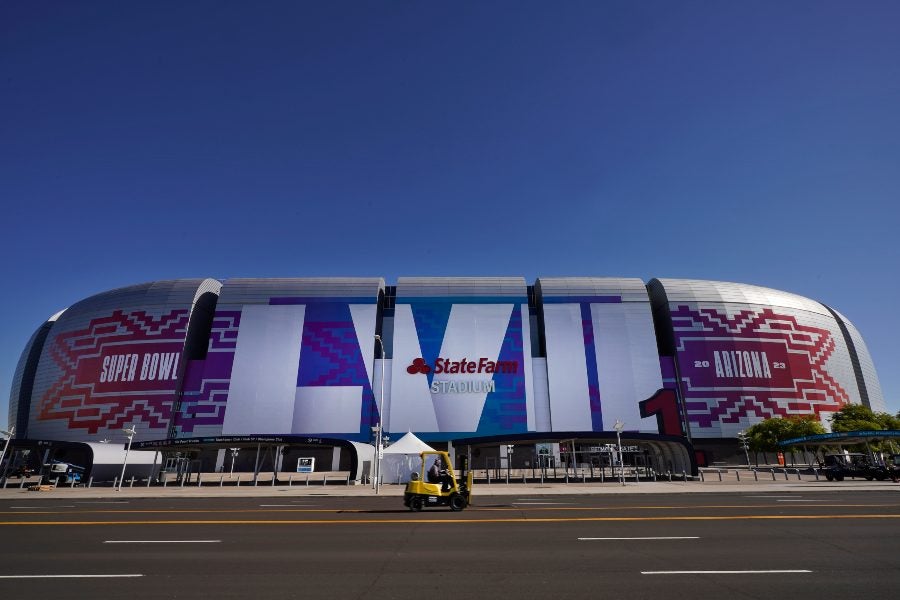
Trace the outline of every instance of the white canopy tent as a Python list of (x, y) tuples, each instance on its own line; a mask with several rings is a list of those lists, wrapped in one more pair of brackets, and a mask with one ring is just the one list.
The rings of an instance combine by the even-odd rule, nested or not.
[(381, 467), (382, 473), (382, 482), (388, 484), (402, 484), (409, 481), (411, 473), (420, 471), (421, 465), (420, 453), (424, 451), (433, 451), (435, 450), (412, 433), (408, 432), (396, 442), (384, 449)]

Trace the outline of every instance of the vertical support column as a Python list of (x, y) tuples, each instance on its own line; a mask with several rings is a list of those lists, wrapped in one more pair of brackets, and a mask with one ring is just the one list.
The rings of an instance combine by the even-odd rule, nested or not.
[(284, 450), (287, 446), (282, 445), (276, 447), (276, 466), (275, 468), (276, 472), (280, 472), (283, 470), (283, 466)]
[(223, 448), (217, 451), (215, 466), (215, 472), (224, 472), (224, 467), (226, 455), (226, 450)]
[(253, 478), (253, 485), (256, 485), (257, 483), (260, 467), (260, 454), (261, 446), (258, 442), (257, 446)]

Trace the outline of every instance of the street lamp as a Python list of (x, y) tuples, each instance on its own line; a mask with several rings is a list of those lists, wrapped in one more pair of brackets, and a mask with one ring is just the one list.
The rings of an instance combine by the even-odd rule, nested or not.
[(234, 448), (230, 448), (231, 458), (232, 458), (231, 465), (230, 474), (233, 475), (234, 466), (236, 457), (238, 455), (240, 448), (236, 447), (232, 447)]
[[(12, 426), (9, 431), (0, 431), (0, 434), (7, 436), (6, 441), (3, 448), (2, 453), (0, 453), (0, 466), (2, 466), (7, 451), (11, 440), (15, 434), (15, 426)], [(5, 478), (7, 468), (4, 468), (2, 473), (3, 477), (0, 477), (0, 479)]]
[(620, 480), (623, 486), (625, 485), (624, 470), (624, 466), (622, 458), (621, 433), (624, 427), (624, 423), (617, 419), (614, 426), (617, 436), (618, 460), (619, 464), (620, 476)]
[(385, 372), (385, 354), (383, 341), (380, 335), (375, 334), (375, 341), (379, 343), (381, 358), (381, 390), (380, 394), (378, 420), (376, 434), (375, 478), (374, 487), (376, 495), (379, 493), (381, 473), (382, 447), (383, 439), (383, 410), (384, 394)]
[(740, 444), (744, 450), (747, 463), (748, 467), (750, 467), (749, 448), (749, 443), (746, 432), (742, 430), (737, 435)]
[(124, 478), (128, 455), (129, 454), (133, 438), (136, 433), (136, 427), (132, 425), (131, 429), (124, 429), (123, 432), (127, 435), (128, 439), (128, 443), (126, 449), (125, 455), (123, 460), (123, 464), (120, 479), (118, 485), (118, 491), (121, 491), (122, 483)]

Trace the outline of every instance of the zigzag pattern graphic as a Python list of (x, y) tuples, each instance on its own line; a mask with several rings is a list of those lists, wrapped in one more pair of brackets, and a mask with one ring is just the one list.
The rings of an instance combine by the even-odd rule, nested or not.
[(305, 322), (301, 361), (300, 379), (298, 386), (342, 386), (365, 385), (368, 379), (361, 361), (356, 333), (351, 324), (336, 322)]
[(377, 407), (348, 303), (307, 303), (303, 328), (300, 358), (297, 379), (297, 387), (340, 386), (361, 386), (360, 436), (368, 436), (370, 427), (377, 422)]
[(189, 315), (188, 310), (177, 309), (159, 317), (154, 317), (141, 310), (126, 314), (121, 310), (116, 310), (108, 316), (92, 319), (86, 328), (63, 333), (55, 337), (49, 352), (51, 358), (63, 372), (42, 397), (39, 404), (38, 420), (66, 419), (70, 429), (84, 429), (93, 435), (101, 428), (119, 428), (128, 423), (146, 423), (152, 428), (165, 428), (170, 417), (174, 398), (175, 381), (159, 381), (159, 389), (149, 391), (94, 394), (95, 383), (77, 383), (79, 363), (87, 359), (97, 359), (105, 346), (144, 342), (173, 343), (173, 351), (180, 352), (183, 346)]
[(494, 373), (493, 378), (496, 385), (496, 391), (488, 393), (477, 429), (478, 435), (492, 435), (527, 431), (527, 413), (524, 371), (524, 360), (521, 306), (515, 305), (512, 311), (498, 356), (498, 361), (515, 362), (521, 367), (518, 373)]
[(197, 426), (221, 426), (224, 422), (227, 399), (230, 384), (230, 380), (219, 381), (204, 379), (201, 383), (198, 395), (184, 396), (181, 405), (181, 409), (175, 420), (175, 424), (182, 433), (192, 433)]
[[(214, 316), (206, 360), (189, 362), (185, 375), (185, 386), (180, 409), (175, 418), (175, 424), (181, 433), (192, 433), (197, 426), (222, 426), (224, 421), (232, 368), (242, 314), (240, 310), (217, 310)], [(194, 376), (194, 369), (198, 369), (200, 382)]]
[(216, 311), (210, 335), (209, 348), (210, 351), (223, 350), (235, 350), (237, 345), (238, 330), (240, 326), (241, 314), (240, 310), (232, 311)]
[(790, 353), (807, 357), (813, 380), (793, 379), (795, 389), (793, 393), (780, 390), (736, 390), (732, 391), (691, 389), (689, 383), (682, 384), (689, 421), (703, 428), (713, 427), (717, 423), (739, 423), (742, 417), (754, 416), (768, 418), (837, 411), (850, 401), (848, 393), (827, 371), (826, 364), (837, 346), (829, 330), (801, 325), (794, 316), (778, 314), (767, 308), (758, 312), (743, 310), (730, 317), (718, 309), (704, 308), (695, 310), (680, 304), (671, 314), (680, 360), (685, 349), (684, 338), (696, 338), (699, 332), (708, 338), (718, 340), (775, 340), (784, 343)]

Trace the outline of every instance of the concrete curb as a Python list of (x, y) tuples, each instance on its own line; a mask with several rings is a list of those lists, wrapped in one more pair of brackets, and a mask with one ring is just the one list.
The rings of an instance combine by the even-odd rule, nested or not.
[[(616, 483), (524, 484), (483, 484), (474, 486), (473, 497), (545, 495), (661, 494), (746, 493), (794, 493), (860, 491), (900, 491), (900, 484), (889, 482), (870, 482), (862, 480), (847, 480), (843, 482), (805, 481), (757, 482), (751, 480), (738, 482), (731, 481), (719, 482), (629, 482), (624, 486)], [(404, 486), (383, 484), (378, 495), (369, 485), (348, 486), (336, 484), (312, 486), (273, 486), (221, 487), (216, 486), (154, 487), (125, 487), (120, 492), (108, 487), (80, 488), (58, 487), (46, 492), (15, 488), (0, 489), (0, 499), (86, 499), (180, 498), (317, 497), (398, 497), (403, 495)]]

